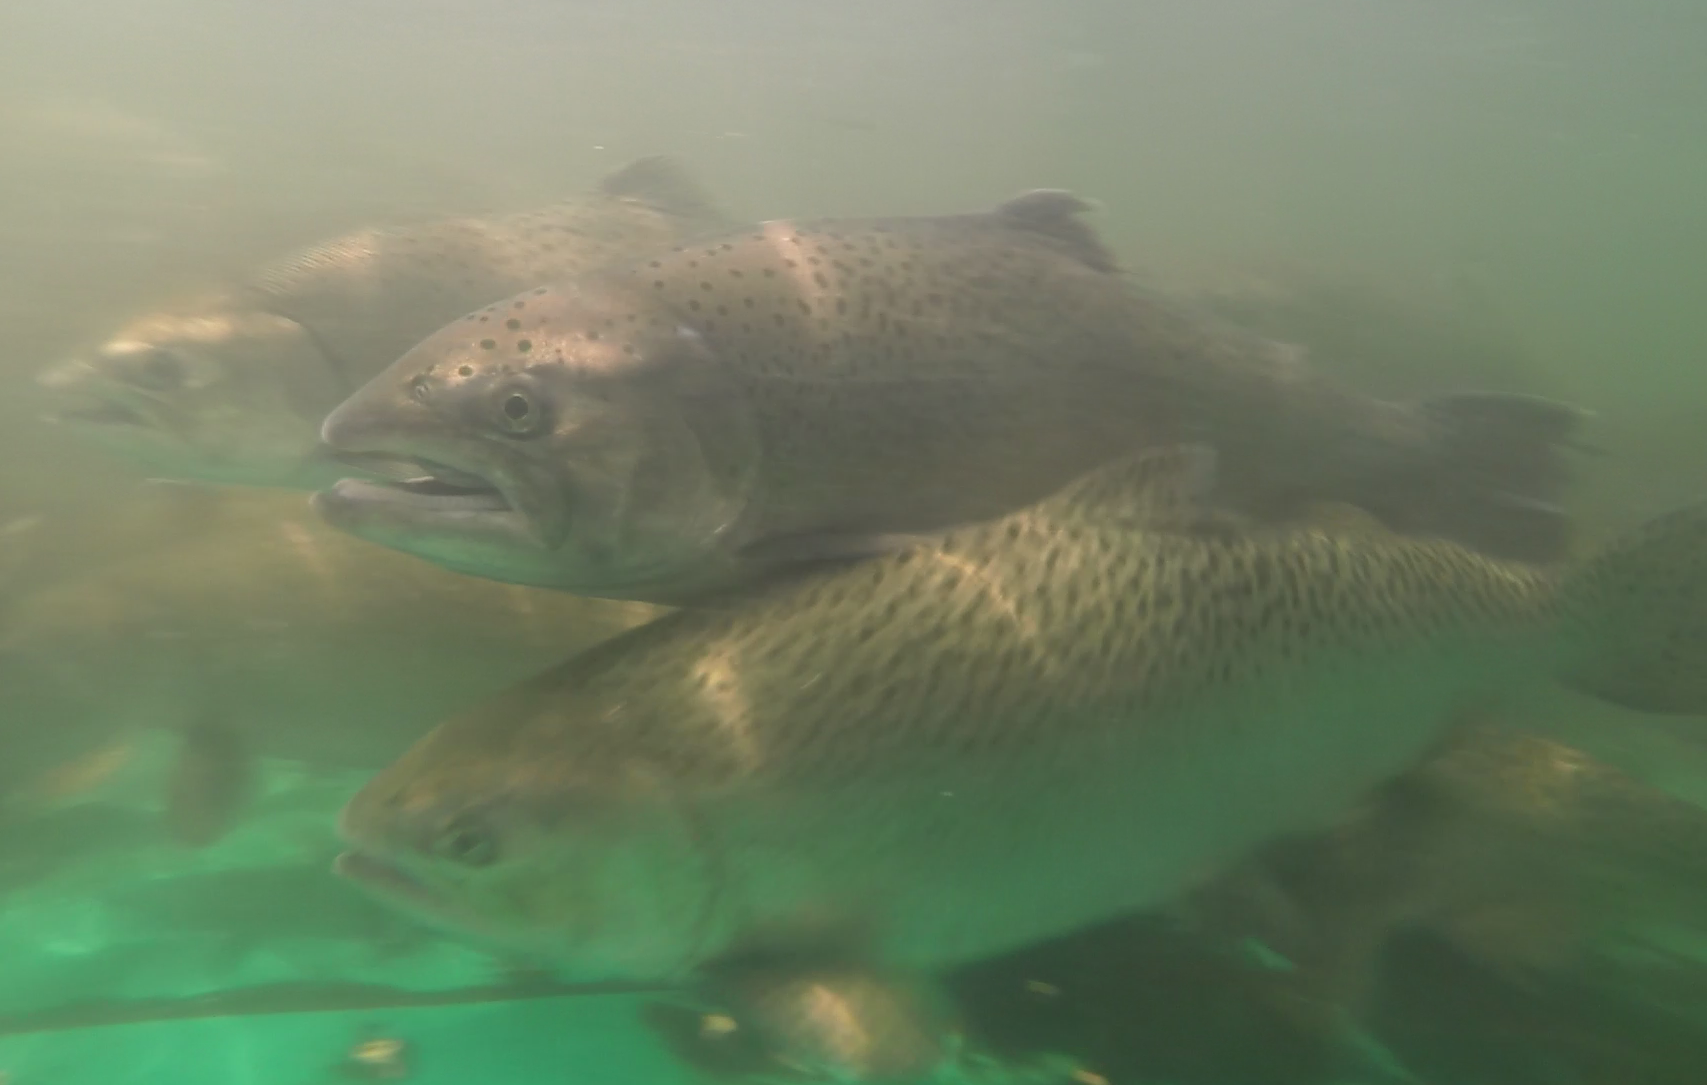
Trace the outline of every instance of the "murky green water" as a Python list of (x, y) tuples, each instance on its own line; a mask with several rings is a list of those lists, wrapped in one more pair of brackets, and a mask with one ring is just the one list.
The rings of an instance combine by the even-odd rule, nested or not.
[[(527, 966), (445, 937), (359, 897), (329, 874), (340, 804), (418, 732), (552, 659), (562, 629), (639, 620), (531, 600), (520, 588), (450, 588), (450, 573), (380, 604), (350, 585), (383, 579), (322, 535), (293, 497), (188, 498), (43, 419), (37, 371), (93, 349), (128, 321), (217, 287), (281, 252), (372, 223), (521, 210), (577, 193), (640, 154), (679, 156), (733, 219), (940, 213), (985, 208), (1025, 188), (1067, 187), (1099, 202), (1094, 225), (1142, 281), (1308, 349), (1321, 368), (1369, 392), (1398, 397), (1472, 387), (1553, 396), (1597, 412), (1569, 508), (1590, 540), (1700, 495), (1707, 458), (1707, 117), (1706, 8), (1686, 3), (1080, 0), (842, 0), (355, 0), (72, 0), (0, 9), (0, 642), (0, 1083), (34, 1085), (370, 1080), (618, 1083), (692, 1078), (622, 993), (553, 994)], [(1491, 908), (1451, 930), (1461, 953), (1406, 942), (1375, 1030), (1422, 1079), (1440, 1085), (1689, 1085), (1707, 1062), (1707, 930), (1677, 917), (1707, 912), (1707, 860), (1696, 873), (1605, 882), (1666, 899), (1651, 909), (1567, 899), (1557, 913)], [(1325, 1081), (1303, 1042), (1315, 1019), (1216, 972), (1222, 960), (1165, 926), (1123, 944), (964, 980), (996, 1031), (1084, 1055), (1115, 1084)], [(249, 720), (263, 761), (246, 813), (217, 844), (191, 848), (167, 831), (176, 728), (208, 711)], [(1570, 720), (1658, 794), (1681, 839), (1696, 831), (1707, 761), (1687, 718), (1664, 729), (1572, 701), (1528, 709)], [(402, 1061), (354, 1058), (364, 1039), (403, 1039)], [(260, 522), (285, 558), (244, 541)]]

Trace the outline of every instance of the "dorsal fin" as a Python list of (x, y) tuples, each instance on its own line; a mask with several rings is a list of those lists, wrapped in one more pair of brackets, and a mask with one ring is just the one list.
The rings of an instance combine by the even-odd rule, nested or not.
[(1334, 536), (1354, 536), (1376, 538), (1391, 538), (1396, 534), (1389, 526), (1371, 513), (1357, 506), (1339, 502), (1318, 502), (1307, 505), (1289, 519), (1291, 526)]
[(640, 202), (662, 212), (686, 218), (720, 222), (726, 218), (681, 162), (669, 155), (652, 155), (639, 158), (604, 177), (597, 186), (600, 193), (611, 198)]
[(1035, 189), (1015, 196), (998, 205), (993, 213), (1014, 225), (1049, 237), (1064, 245), (1074, 257), (1095, 270), (1112, 273), (1119, 271), (1118, 261), (1094, 229), (1079, 219), (1077, 215), (1096, 209), (1096, 205), (1070, 191), (1058, 189)]
[(1039, 505), (1039, 511), (1065, 518), (1092, 515), (1100, 519), (1112, 517), (1143, 529), (1192, 533), (1229, 528), (1234, 524), (1230, 515), (1210, 506), (1210, 496), (1216, 484), (1216, 452), (1209, 445), (1191, 444), (1148, 450), (1110, 462), (1075, 480)]

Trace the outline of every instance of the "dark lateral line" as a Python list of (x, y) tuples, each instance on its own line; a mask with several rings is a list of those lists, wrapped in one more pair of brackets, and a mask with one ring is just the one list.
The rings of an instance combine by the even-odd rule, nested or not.
[(101, 999), (76, 1002), (25, 1013), (0, 1015), (0, 1037), (173, 1020), (443, 1006), (559, 998), (661, 993), (668, 989), (654, 985), (622, 984), (563, 984), (541, 978), (519, 982), (423, 992), (378, 984), (290, 982), (256, 985), (198, 996), (131, 999)]

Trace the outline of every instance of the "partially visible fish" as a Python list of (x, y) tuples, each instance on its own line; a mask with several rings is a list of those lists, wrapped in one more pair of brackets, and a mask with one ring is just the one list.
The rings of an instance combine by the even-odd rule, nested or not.
[(34, 814), (97, 792), (131, 762), (136, 754), (134, 743), (128, 738), (120, 738), (108, 744), (97, 747), (38, 773), (21, 785), (15, 785), (8, 791), (0, 789), (0, 814), (27, 818)]
[(1183, 905), (1186, 914), (1221, 937), (1257, 937), (1293, 962), (1293, 996), (1323, 1023), (1341, 1011), (1377, 1027), (1394, 1001), (1394, 949), (1420, 935), (1451, 946), (1504, 981), (1530, 988), (1576, 983), (1611, 989), (1613, 976), (1624, 976), (1624, 994), (1641, 997), (1646, 978), (1695, 971), (1698, 990), (1707, 989), (1707, 960), (1685, 961), (1664, 947), (1707, 935), (1707, 813), (1545, 737), (1505, 734), (1485, 724), (1473, 727), (1435, 758), (1381, 788), (1333, 831), (1270, 844), (1236, 871), (1199, 890)]
[(245, 734), (229, 722), (209, 717), (191, 721), (184, 729), (179, 750), (166, 791), (166, 824), (173, 838), (190, 847), (205, 847), (220, 840), (240, 818), (250, 799), (255, 781), (255, 770)]
[(1583, 419), (1580, 411), (1533, 397), (1467, 394), (1397, 405), (1340, 388), (1309, 372), (1296, 349), (1232, 328), (1132, 287), (1079, 214), (1089, 205), (1069, 193), (1045, 191), (1022, 195), (987, 213), (915, 218), (765, 223), (529, 291), (466, 316), (426, 339), (328, 415), (322, 436), (335, 451), (389, 481), (347, 481), (315, 498), (331, 522), (362, 536), (473, 574), (597, 595), (680, 604), (790, 568), (893, 550), (909, 536), (1008, 514), (1111, 458), (1189, 437), (1218, 447), (1226, 498), (1261, 513), (1306, 499), (1352, 501), (1404, 532), (1444, 536), (1495, 554), (1550, 560), (1560, 557), (1569, 523), (1556, 503), (1568, 477), (1564, 451)]
[[(1177, 917), (1137, 916), (956, 971), (946, 979), (953, 1013), (908, 981), (854, 965), (737, 969), (698, 1016), (671, 1004), (651, 1008), (651, 1023), (684, 1059), (716, 1080), (774, 1080), (779, 1066), (809, 1062), (821, 1069), (789, 1080), (863, 1082), (952, 1072), (954, 1081), (1007, 1081), (1048, 1068), (1058, 1081), (1162, 1081), (1213, 1085), (1481, 1079), (1473, 1074), (1435, 1077), (1426, 1056), (1446, 1048), (1472, 1067), (1491, 1065), (1471, 1052), (1473, 1040), (1434, 1007), (1452, 996), (1413, 960), (1424, 948), (1440, 957), (1457, 950), (1484, 970), (1479, 996), (1503, 995), (1506, 1028), (1556, 1024), (1561, 1034), (1542, 1047), (1521, 1030), (1498, 1053), (1509, 1061), (1527, 1051), (1536, 1067), (1501, 1062), (1502, 1082), (1554, 1081), (1562, 1065), (1587, 1080), (1691, 1082), (1698, 1070), (1620, 1026), (1637, 1014), (1660, 1026), (1671, 1007), (1653, 1007), (1661, 978), (1694, 979), (1696, 992), (1707, 988), (1707, 960), (1678, 960), (1662, 943), (1707, 932), (1707, 815), (1550, 740), (1473, 726), (1443, 753), (1387, 785), (1334, 830), (1278, 844), (1193, 895)], [(1560, 1004), (1574, 984), (1631, 1001), (1623, 1019), (1584, 1024)], [(1288, 950), (1287, 968), (1239, 946), (1252, 936)], [(886, 1053), (905, 1075), (873, 1065), (870, 1051)]]
[(364, 1040), (354, 1045), (339, 1068), (343, 1076), (360, 1081), (393, 1081), (406, 1080), (412, 1073), (413, 1055), (409, 1044), (395, 1037), (378, 1037)]
[[(1392, 926), (1427, 926), (1477, 958), (1515, 975), (1590, 971), (1604, 979), (1614, 971), (1641, 972), (1645, 964), (1622, 968), (1612, 962), (1639, 956), (1654, 964), (1683, 959), (1662, 947), (1700, 940), (1707, 917), (1707, 812), (1665, 794), (1570, 747), (1536, 736), (1467, 741), (1430, 765), (1395, 801), (1412, 808), (1411, 819), (1433, 827), (1409, 857), (1396, 857), (1405, 876), (1389, 880), (1401, 905), (1385, 912)], [(1339, 860), (1355, 872), (1364, 863), (1392, 864), (1395, 856), (1355, 840), (1358, 829), (1334, 846)], [(1554, 921), (1535, 919), (1550, 904)]]
[(1496, 561), (1449, 543), (1308, 528), (1251, 531), (1195, 521), (1208, 455), (1166, 452), (1106, 466), (1035, 508), (886, 557), (781, 585), (727, 608), (681, 611), (590, 650), (445, 723), (367, 785), (344, 810), (342, 873), (433, 922), (553, 961), (576, 978), (687, 979), (743, 952), (848, 949), (888, 967), (946, 968), (1167, 902), (1277, 837), (1327, 826), (1372, 788), (1427, 758), (1465, 710), (1554, 677), (1645, 712), (1701, 713), (1707, 706), (1707, 504), (1668, 515), (1582, 564), (1557, 573)]
[(249, 498), (218, 485), (153, 479), (140, 480), (91, 500), (76, 490), (67, 491), (67, 500), (0, 525), (0, 626), (4, 625), (4, 610), (21, 598), (95, 570), (188, 544), (194, 547), (203, 536), (268, 530), (282, 508), (301, 515), (295, 501), (269, 496)]
[(171, 546), (150, 547), (76, 577), (15, 594), (0, 617), (0, 790), (35, 801), (65, 791), (66, 770), (142, 728), (189, 729), (182, 763), (167, 792), (173, 826), (191, 842), (216, 836), (240, 814), (247, 757), (267, 756), (354, 767), (381, 767), (432, 726), (448, 706), (472, 703), (563, 657), (658, 614), (645, 605), (593, 601), (462, 577), (351, 538), (320, 523), (298, 493), (236, 489), (201, 495), (201, 530)]
[(469, 310), (538, 283), (574, 275), (621, 256), (652, 249), (725, 222), (681, 167), (666, 157), (639, 159), (604, 179), (592, 193), (535, 210), (478, 218), (450, 218), (361, 230), (314, 246), (258, 270), (229, 288), (138, 319), (116, 333), (91, 355), (42, 374), (54, 417), (156, 475), (225, 482), (312, 488), (340, 475), (317, 451), (319, 423), (331, 408), (432, 330)]
[(697, 996), (705, 1004), (697, 1008), (658, 1002), (645, 1008), (647, 1022), (685, 1063), (714, 1080), (732, 1080), (748, 1085), (830, 1085), (834, 1083), (930, 1085), (1108, 1085), (1070, 1058), (1041, 1052), (1026, 1057), (1005, 1058), (972, 1039), (954, 1006), (935, 990), (911, 977), (894, 975), (854, 962), (822, 962), (810, 967), (757, 965), (728, 971)]
[(713, 1011), (700, 1019), (707, 1054), (721, 1046), (724, 1061), (743, 1050), (749, 1063), (744, 1078), (814, 1081), (923, 1081), (944, 1068), (955, 1055), (957, 1027), (949, 1008), (927, 988), (865, 968), (828, 962), (811, 968), (769, 969), (761, 965), (731, 972), (703, 996)]

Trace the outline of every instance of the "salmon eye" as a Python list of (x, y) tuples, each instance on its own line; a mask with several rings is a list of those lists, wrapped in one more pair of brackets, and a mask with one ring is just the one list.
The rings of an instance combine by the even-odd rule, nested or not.
[(511, 386), (500, 391), (496, 398), (496, 422), (509, 435), (524, 437), (537, 435), (547, 428), (544, 406), (534, 391), (525, 387)]
[(446, 824), (433, 841), (433, 852), (439, 857), (468, 866), (481, 867), (491, 864), (497, 857), (497, 843), (491, 832), (471, 818), (459, 817)]

